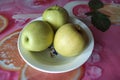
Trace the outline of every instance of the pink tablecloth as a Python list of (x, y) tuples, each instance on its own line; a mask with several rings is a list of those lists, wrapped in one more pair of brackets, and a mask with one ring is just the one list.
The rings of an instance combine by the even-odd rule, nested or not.
[[(2, 15), (9, 19), (9, 24), (5, 30), (1, 33), (0, 34), (0, 80), (120, 80), (120, 67), (119, 69), (120, 63), (120, 37), (119, 38), (120, 31), (120, 25), (111, 25), (110, 29), (106, 32), (102, 32), (91, 26), (90, 19), (83, 13), (85, 13), (90, 10), (89, 9), (87, 4), (88, 0), (63, 0), (0, 0), (0, 15)], [(27, 22), (40, 16), (41, 16), (42, 12), (48, 7), (56, 4), (66, 8), (69, 13), (70, 16), (76, 17), (84, 22), (88, 25), (92, 32), (95, 40), (95, 44), (93, 52), (91, 56), (87, 62), (81, 67), (77, 69), (70, 72), (59, 74), (54, 74), (46, 73), (35, 70), (29, 66), (23, 61), (19, 55), (17, 48), (17, 38), (20, 31), (24, 26)], [(119, 0), (101, 0), (106, 3), (119, 4), (120, 2)]]

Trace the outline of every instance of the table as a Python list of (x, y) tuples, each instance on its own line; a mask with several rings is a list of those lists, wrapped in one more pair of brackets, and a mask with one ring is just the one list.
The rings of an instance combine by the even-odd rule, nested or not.
[[(119, 69), (120, 63), (120, 36), (119, 38), (120, 30), (120, 17), (117, 21), (117, 23), (112, 24), (110, 28), (106, 32), (102, 32), (97, 29), (92, 25), (90, 21), (90, 17), (88, 17), (84, 14), (90, 10), (87, 4), (89, 0), (0, 0), (0, 15), (2, 15), (7, 18), (9, 22), (7, 28), (0, 33), (0, 80), (119, 80), (120, 78), (120, 67)], [(48, 7), (56, 4), (61, 6), (65, 8), (68, 11), (70, 16), (75, 17), (81, 20), (88, 25), (88, 26), (91, 30), (93, 34), (95, 42), (94, 49), (91, 56), (87, 62), (82, 66), (79, 68), (69, 72), (65, 73), (52, 74), (48, 73), (41, 72), (34, 69), (25, 63), (19, 55), (17, 47), (17, 41), (19, 33), (21, 30), (25, 25), (25, 24), (34, 19), (41, 16), (44, 10)], [(120, 2), (119, 0), (101, 0), (106, 4), (114, 5), (118, 4), (119, 6)], [(116, 15), (120, 15), (119, 13), (117, 13), (113, 15), (115, 16)], [(112, 17), (112, 21), (113, 19), (115, 17)]]

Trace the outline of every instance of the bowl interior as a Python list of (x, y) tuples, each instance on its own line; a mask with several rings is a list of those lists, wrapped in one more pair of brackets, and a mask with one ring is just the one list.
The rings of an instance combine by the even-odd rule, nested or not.
[[(94, 41), (93, 36), (91, 32), (87, 26), (82, 22), (79, 20), (75, 18), (70, 18), (71, 21), (69, 22), (75, 23), (80, 25), (87, 35), (89, 40), (87, 45), (85, 49), (82, 53), (82, 54), (79, 55), (74, 57), (64, 57), (58, 54), (59, 55), (52, 55), (51, 52), (52, 51), (51, 48), (46, 49), (45, 51), (39, 52), (32, 52), (25, 49), (23, 47), (20, 40), (22, 31), (21, 32), (18, 39), (18, 48), (20, 55), (26, 63), (27, 63), (32, 67), (40, 71), (51, 73), (60, 73), (70, 71), (79, 67), (86, 62), (90, 55), (91, 55), (94, 45)], [(32, 21), (41, 20), (42, 20), (42, 17), (40, 17), (38, 18)]]

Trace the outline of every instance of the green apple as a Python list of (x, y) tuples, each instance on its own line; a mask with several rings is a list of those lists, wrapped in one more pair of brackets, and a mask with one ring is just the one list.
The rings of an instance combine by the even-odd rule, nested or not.
[(75, 56), (79, 54), (83, 51), (85, 47), (85, 43), (86, 43), (84, 38), (80, 30), (79, 30), (75, 27), (79, 25), (77, 25), (72, 23), (68, 23), (60, 27), (57, 31), (55, 35), (54, 42), (54, 47), (57, 52), (61, 55), (63, 56), (70, 57)]
[(69, 18), (68, 12), (62, 7), (61, 7), (57, 5), (50, 7), (44, 11), (42, 17), (44, 18), (42, 19), (50, 23), (55, 31), (61, 26), (66, 23), (68, 22)]
[(42, 51), (49, 47), (52, 43), (53, 41), (54, 33), (51, 27), (47, 22), (43, 21), (34, 21), (30, 23), (31, 24), (26, 25), (24, 29), (22, 30), (21, 35), (21, 40), (22, 46), (26, 49), (30, 51)]

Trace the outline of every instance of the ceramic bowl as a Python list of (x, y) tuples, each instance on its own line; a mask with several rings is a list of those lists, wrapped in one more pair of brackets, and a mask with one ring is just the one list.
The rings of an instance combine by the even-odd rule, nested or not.
[[(47, 49), (41, 52), (32, 52), (25, 49), (23, 47), (20, 40), (21, 39), (21, 35), (22, 31), (20, 33), (18, 39), (18, 47), (19, 53), (23, 60), (29, 65), (35, 69), (37, 69), (37, 70), (49, 73), (62, 73), (70, 71), (75, 69), (83, 65), (88, 59), (92, 53), (92, 52), (94, 45), (94, 39), (92, 33), (88, 27), (81, 21), (75, 18), (70, 18), (70, 20), (72, 23), (79, 24), (85, 32), (88, 37), (88, 42), (84, 50), (80, 55), (73, 57), (64, 57), (58, 54), (56, 55), (52, 55), (51, 52), (54, 51), (50, 48)], [(42, 17), (40, 17), (36, 19), (31, 21), (42, 20)]]

